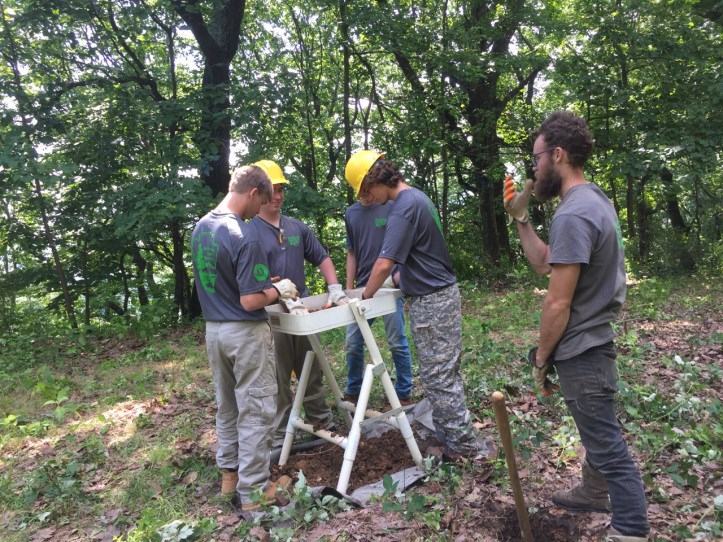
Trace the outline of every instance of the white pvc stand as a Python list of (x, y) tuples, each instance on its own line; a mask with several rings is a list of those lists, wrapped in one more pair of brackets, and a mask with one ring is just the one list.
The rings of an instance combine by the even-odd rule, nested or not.
[[(323, 352), (317, 333), (307, 335), (313, 349), (307, 353), (294, 400), (278, 464), (283, 466), (288, 460), (296, 429), (300, 429), (337, 445), (345, 450), (342, 467), (336, 489), (341, 493), (346, 493), (352, 468), (357, 454), (362, 425), (372, 419), (377, 420), (381, 419), (397, 428), (404, 438), (413, 460), (417, 466), (422, 466), (422, 456), (415, 439), (407, 416), (401, 405), (366, 318), (367, 307), (361, 305), (359, 299), (351, 299), (349, 307), (361, 331), (373, 362), (365, 366), (364, 376), (357, 404), (344, 401), (330, 366)], [(349, 428), (349, 434), (345, 437), (329, 431), (315, 428), (301, 419), (301, 411), (312, 365), (314, 361), (318, 362), (345, 422)], [(367, 409), (368, 402), (375, 376), (380, 379), (386, 396), (392, 408), (389, 412), (382, 413)], [(353, 420), (349, 412), (354, 413)], [(346, 321), (339, 324), (346, 325)]]

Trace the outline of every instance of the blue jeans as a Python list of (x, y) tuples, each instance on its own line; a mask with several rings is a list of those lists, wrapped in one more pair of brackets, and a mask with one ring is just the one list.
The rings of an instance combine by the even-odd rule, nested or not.
[[(397, 312), (382, 316), (384, 323), (389, 347), (395, 367), (396, 373), (395, 389), (399, 399), (405, 399), (409, 397), (413, 388), (412, 377), (412, 364), (408, 340), (405, 331), (404, 304), (400, 297), (397, 301)], [(364, 368), (364, 338), (357, 324), (350, 324), (346, 330), (346, 347), (347, 381), (346, 390), (348, 395), (358, 395), (362, 384)], [(368, 320), (370, 326), (376, 318)]]
[(635, 536), (646, 536), (649, 531), (646, 501), (642, 479), (623, 439), (622, 432), (615, 413), (614, 396), (617, 391), (617, 375), (615, 345), (611, 342), (592, 348), (572, 358), (554, 363), (566, 403), (579, 431), (582, 443), (586, 450), (586, 458), (591, 467), (600, 472), (607, 482), (612, 511), (611, 526), (624, 535)]

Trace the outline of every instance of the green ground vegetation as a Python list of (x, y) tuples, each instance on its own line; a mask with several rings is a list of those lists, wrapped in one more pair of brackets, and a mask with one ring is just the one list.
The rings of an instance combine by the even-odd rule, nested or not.
[[(347, 508), (334, 498), (314, 499), (301, 477), (290, 496), (298, 505), (291, 514), (275, 510), (263, 524), (235, 523), (230, 505), (218, 496), (218, 476), (213, 453), (213, 387), (204, 352), (201, 322), (189, 326), (159, 329), (148, 323), (143, 332), (111, 329), (87, 337), (83, 346), (69, 336), (49, 337), (42, 326), (2, 340), (3, 362), (0, 366), (0, 529), (3, 542), (33, 541), (45, 532), (54, 541), (108, 534), (123, 542), (189, 540), (211, 541), (231, 529), (236, 537), (252, 538), (254, 528), (264, 526), (277, 541), (287, 539)], [(723, 496), (719, 479), (723, 444), (721, 280), (697, 277), (693, 280), (640, 278), (631, 284), (626, 308), (617, 324), (620, 380), (619, 415), (645, 478), (656, 540), (715, 539), (723, 535)], [(510, 407), (512, 429), (521, 465), (532, 473), (524, 481), (541, 492), (548, 481), (568, 478), (559, 471), (580, 453), (579, 439), (560, 395), (545, 399), (534, 394), (525, 358), (528, 347), (534, 345), (546, 280), (521, 273), (499, 288), (463, 282), (463, 344), (462, 364), (468, 403), (477, 427), (494, 434), (489, 397), (494, 390), (504, 391)], [(428, 495), (402, 494), (387, 479), (381, 503), (384, 510), (396, 510), (404, 518), (440, 536), (440, 509), (459, 484), (460, 468), (444, 464), (430, 479), (439, 490)], [(321, 338), (339, 383), (344, 383), (343, 329), (322, 333)], [(490, 483), (506, 486), (504, 462), (497, 460)], [(384, 356), (389, 357), (381, 321), (372, 327)], [(370, 404), (383, 406), (382, 388), (375, 386)], [(414, 396), (424, 395), (416, 381)]]

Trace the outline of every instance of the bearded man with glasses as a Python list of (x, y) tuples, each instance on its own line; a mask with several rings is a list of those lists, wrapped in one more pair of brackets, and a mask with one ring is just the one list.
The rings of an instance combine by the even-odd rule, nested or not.
[[(528, 180), (524, 189), (518, 194), (510, 177), (506, 180), (504, 189), (505, 209), (514, 220), (526, 256), (538, 274), (551, 274), (548, 291), (543, 303), (539, 343), (528, 355), (536, 385), (545, 396), (556, 391), (546, 376), (555, 367), (565, 401), (578, 429), (586, 454), (582, 464), (582, 482), (568, 491), (558, 490), (551, 497), (556, 506), (575, 511), (613, 512), (608, 542), (644, 542), (649, 531), (645, 494), (642, 479), (625, 443), (615, 410), (614, 396), (617, 391), (616, 354), (611, 323), (618, 315), (625, 299), (626, 283), (622, 234), (619, 221), (611, 202), (598, 186), (585, 180), (583, 168), (593, 148), (593, 139), (584, 120), (571, 112), (560, 111), (549, 116), (534, 134), (532, 161), (536, 181)], [(549, 246), (539, 238), (530, 223), (527, 208), (532, 190), (542, 202), (559, 196), (561, 200), (550, 225)]]

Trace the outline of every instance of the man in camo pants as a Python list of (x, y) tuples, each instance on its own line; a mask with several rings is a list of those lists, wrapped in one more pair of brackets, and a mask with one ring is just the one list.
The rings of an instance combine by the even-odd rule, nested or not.
[(346, 166), (346, 178), (350, 185), (381, 205), (392, 199), (395, 206), (390, 214), (380, 255), (375, 263), (362, 296), (363, 300), (372, 297), (383, 284), (395, 263), (400, 264), (399, 287), (408, 296), (411, 329), (419, 362), (419, 372), (425, 395), (432, 406), (433, 418), (438, 440), (445, 445), (444, 456), (450, 460), (474, 459), (484, 457), (490, 453), (489, 445), (481, 439), (472, 425), (466, 403), (460, 369), (461, 343), (461, 304), (459, 291), (435, 206), (425, 194), (407, 184), (396, 165), (374, 151), (360, 151), (352, 156)]

